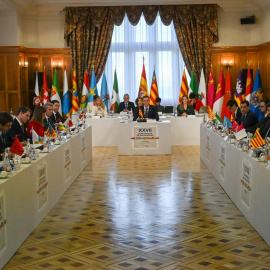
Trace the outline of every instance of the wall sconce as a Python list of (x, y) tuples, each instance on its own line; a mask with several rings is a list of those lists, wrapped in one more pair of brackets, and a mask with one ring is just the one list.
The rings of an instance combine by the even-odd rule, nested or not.
[(53, 68), (58, 69), (58, 70), (62, 68), (62, 63), (59, 62), (57, 65), (54, 61), (53, 63)]
[(231, 61), (227, 62), (225, 59), (224, 63), (224, 67), (228, 69), (231, 68), (232, 68), (233, 64), (233, 62)]
[(24, 69), (28, 68), (28, 62), (24, 62), (24, 64), (21, 62), (19, 62), (19, 66)]

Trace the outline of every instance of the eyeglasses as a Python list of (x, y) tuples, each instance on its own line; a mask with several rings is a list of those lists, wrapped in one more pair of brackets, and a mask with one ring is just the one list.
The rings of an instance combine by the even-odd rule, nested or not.
[(12, 124), (5, 124), (4, 126), (11, 128)]
[(260, 105), (260, 107), (265, 107), (267, 106)]

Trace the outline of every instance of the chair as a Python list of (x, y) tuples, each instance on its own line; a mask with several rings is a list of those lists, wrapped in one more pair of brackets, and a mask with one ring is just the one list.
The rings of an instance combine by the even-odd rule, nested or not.
[(164, 112), (167, 113), (173, 113), (174, 111), (174, 106), (165, 106)]

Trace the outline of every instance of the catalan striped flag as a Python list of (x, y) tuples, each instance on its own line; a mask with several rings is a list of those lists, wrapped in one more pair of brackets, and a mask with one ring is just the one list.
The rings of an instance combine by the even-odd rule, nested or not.
[(55, 131), (50, 124), (49, 125), (46, 131), (46, 136), (50, 137), (55, 138), (57, 134), (56, 133)]
[(240, 68), (239, 72), (236, 86), (235, 96), (234, 94), (235, 100), (237, 101), (239, 108), (240, 106), (241, 101), (245, 100), (244, 89), (243, 85), (242, 84), (242, 73)]
[(73, 92), (72, 99), (72, 113), (76, 113), (78, 111), (79, 105), (79, 101), (77, 87), (76, 76), (76, 72), (74, 69), (72, 83), (73, 83), (73, 87), (72, 94)]
[(140, 118), (143, 118), (143, 115), (142, 110), (139, 106), (139, 114)]
[(152, 105), (156, 106), (156, 98), (159, 97), (158, 87), (156, 79), (156, 77), (155, 68), (153, 73), (152, 80), (150, 95), (150, 105)]
[(141, 78), (139, 90), (138, 97), (142, 97), (146, 95), (148, 96), (148, 90), (147, 81), (145, 69), (144, 62), (143, 64), (143, 68)]
[(185, 70), (184, 68), (182, 79), (181, 85), (179, 99), (179, 103), (177, 104), (181, 104), (182, 96), (184, 95), (188, 95), (189, 88), (188, 85), (186, 76), (185, 71)]
[(216, 116), (215, 115), (212, 110), (210, 106), (208, 106), (208, 117), (212, 122), (214, 120)]
[(251, 141), (250, 143), (253, 148), (255, 149), (259, 147), (264, 145), (265, 143), (265, 142), (262, 138), (259, 132), (259, 128), (257, 128), (256, 133), (255, 131), (254, 137)]

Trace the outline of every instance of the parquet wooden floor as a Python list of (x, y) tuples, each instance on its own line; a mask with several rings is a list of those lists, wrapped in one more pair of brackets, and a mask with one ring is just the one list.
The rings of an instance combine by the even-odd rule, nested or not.
[(118, 156), (116, 147), (93, 147), (93, 159), (83, 172), (50, 212), (28, 238), (3, 269), (15, 269), (69, 270), (73, 269), (142, 270), (163, 269), (161, 270), (242, 269), (270, 270), (270, 249), (231, 201), (215, 179), (199, 158), (199, 147), (172, 147), (172, 156)]

